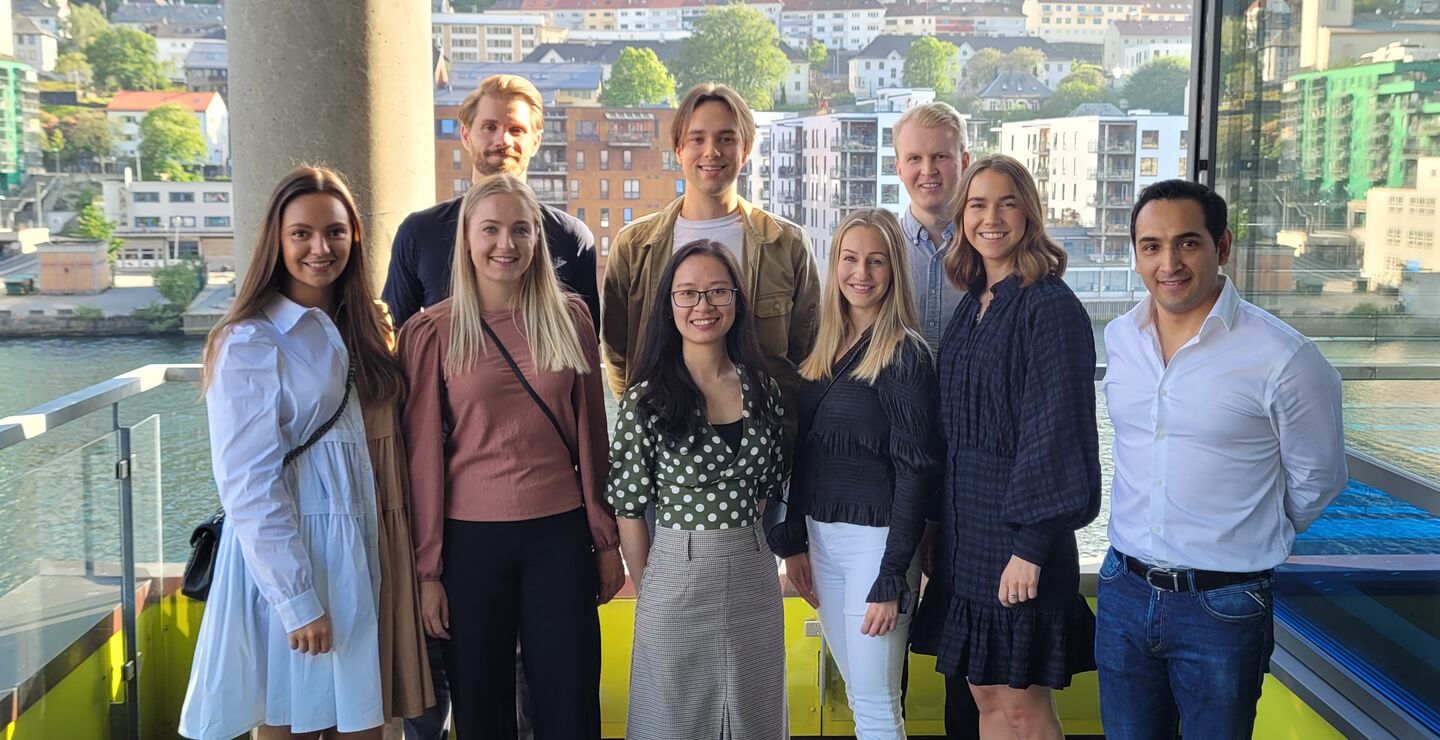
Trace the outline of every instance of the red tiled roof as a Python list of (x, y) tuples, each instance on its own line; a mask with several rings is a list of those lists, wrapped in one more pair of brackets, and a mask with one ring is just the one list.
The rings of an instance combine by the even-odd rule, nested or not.
[(204, 112), (209, 108), (218, 94), (214, 92), (161, 92), (139, 91), (121, 91), (114, 96), (106, 108), (115, 111), (148, 111), (165, 104), (173, 103), (197, 113)]

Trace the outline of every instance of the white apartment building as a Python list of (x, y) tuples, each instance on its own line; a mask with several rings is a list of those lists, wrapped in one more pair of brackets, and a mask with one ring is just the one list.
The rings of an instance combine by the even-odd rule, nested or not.
[(1003, 124), (997, 150), (1023, 162), (1034, 176), (1044, 202), (1048, 224), (1089, 228), (1091, 239), (1075, 242), (1080, 245), (1071, 255), (1065, 278), (1082, 299), (1123, 299), (1144, 288), (1133, 272), (1133, 253), (1129, 239), (1129, 213), (1138, 191), (1159, 180), (1185, 176), (1187, 117), (1135, 111), (1127, 115), (1108, 105), (1081, 106), (1074, 116)]
[(787, 0), (781, 13), (780, 30), (782, 40), (797, 48), (806, 48), (812, 40), (820, 40), (830, 51), (859, 52), (878, 37), (884, 28), (885, 8), (878, 0)]
[(1045, 40), (1054, 43), (1081, 43), (1102, 45), (1107, 31), (1113, 22), (1141, 19), (1146, 4), (1145, 0), (1091, 0), (1082, 3), (1047, 0), (1024, 0), (1023, 8), (1031, 30)]
[(232, 183), (228, 181), (178, 182), (105, 180), (102, 186), (103, 208), (106, 218), (118, 224), (114, 235), (126, 240), (117, 267), (123, 269), (148, 270), (188, 258), (203, 258), (211, 269), (234, 269), (234, 245)]
[(227, 169), (229, 165), (229, 130), (228, 109), (222, 97), (216, 92), (161, 92), (123, 91), (116, 94), (105, 109), (110, 122), (116, 153), (123, 158), (134, 158), (138, 155), (141, 122), (151, 110), (166, 104), (175, 104), (191, 112), (196, 118), (207, 147), (206, 160), (202, 164), (211, 169)]
[(545, 16), (536, 14), (517, 15), (492, 13), (433, 13), (432, 18), (432, 38), (434, 43), (451, 62), (520, 62), (540, 44), (550, 40), (558, 40), (556, 32), (547, 32)]
[(1188, 23), (1156, 21), (1119, 21), (1111, 24), (1104, 37), (1102, 57), (1103, 68), (1108, 72), (1119, 68), (1127, 74), (1143, 64), (1161, 56), (1179, 56), (1189, 61), (1192, 43), (1192, 26)]
[(1436, 240), (1440, 232), (1440, 212), (1437, 208), (1437, 201), (1440, 197), (1440, 157), (1422, 157), (1417, 162), (1415, 188), (1372, 188), (1368, 190), (1363, 250), (1363, 274), (1369, 277), (1372, 289), (1379, 287), (1401, 287), (1405, 273), (1440, 271), (1440, 256)]
[(39, 26), (27, 17), (18, 16), (14, 25), (13, 40), (14, 57), (39, 71), (53, 71), (58, 57), (58, 38), (55, 34)]
[[(848, 89), (859, 98), (873, 97), (879, 89), (902, 86), (904, 64), (911, 45), (920, 37), (885, 34), (878, 37), (848, 61)], [(958, 46), (955, 80), (959, 85), (968, 62), (980, 49), (992, 48), (1002, 53), (1008, 53), (1018, 48), (1032, 48), (1046, 54), (1046, 62), (1029, 71), (1053, 90), (1071, 72), (1073, 61), (1058, 52), (1049, 44), (1039, 38), (1022, 36), (975, 36), (943, 35), (936, 38)]]
[(1027, 36), (1027, 19), (1021, 10), (1007, 5), (991, 3), (967, 4), (912, 1), (888, 3), (882, 33), (913, 36), (938, 35)]

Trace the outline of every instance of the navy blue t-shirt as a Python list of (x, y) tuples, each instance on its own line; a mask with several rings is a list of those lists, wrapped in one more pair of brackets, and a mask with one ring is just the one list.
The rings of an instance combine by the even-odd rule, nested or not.
[[(383, 298), (388, 305), (397, 328), (419, 310), (433, 305), (449, 297), (452, 258), (462, 197), (455, 197), (430, 208), (413, 213), (402, 222), (394, 240)], [(598, 334), (600, 309), (596, 277), (596, 257), (593, 234), (582, 221), (556, 208), (541, 203), (547, 249), (563, 288), (584, 298)]]

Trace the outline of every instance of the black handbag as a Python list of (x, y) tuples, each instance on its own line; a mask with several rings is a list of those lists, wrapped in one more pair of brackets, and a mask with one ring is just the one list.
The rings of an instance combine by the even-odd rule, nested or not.
[[(225, 519), (223, 505), (204, 522), (195, 528), (190, 538), (192, 550), (185, 566), (179, 591), (191, 600), (205, 601), (211, 586), (220, 537)], [(301, 445), (286, 453), (281, 466), (287, 466), (314, 444), (332, 428), (346, 408), (354, 381), (355, 365), (352, 356), (347, 373), (345, 390), (341, 402), (332, 416)]]

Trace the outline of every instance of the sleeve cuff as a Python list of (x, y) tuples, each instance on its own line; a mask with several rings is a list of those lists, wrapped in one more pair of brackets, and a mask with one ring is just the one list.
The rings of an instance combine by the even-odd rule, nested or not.
[(1014, 539), (1013, 554), (1030, 563), (1041, 566), (1045, 563), (1054, 542), (1064, 528), (1057, 521), (1048, 521), (1021, 526)]
[(286, 633), (292, 632), (314, 621), (324, 615), (324, 611), (317, 594), (313, 588), (289, 599), (272, 605), (279, 616)]
[(908, 613), (912, 595), (904, 576), (900, 575), (881, 575), (874, 583), (866, 599), (867, 603), (880, 603), (899, 599), (899, 613)]
[(803, 520), (797, 521), (791, 521), (787, 520), (776, 525), (767, 532), (767, 541), (773, 553), (778, 556), (784, 558), (808, 552), (808, 533)]

